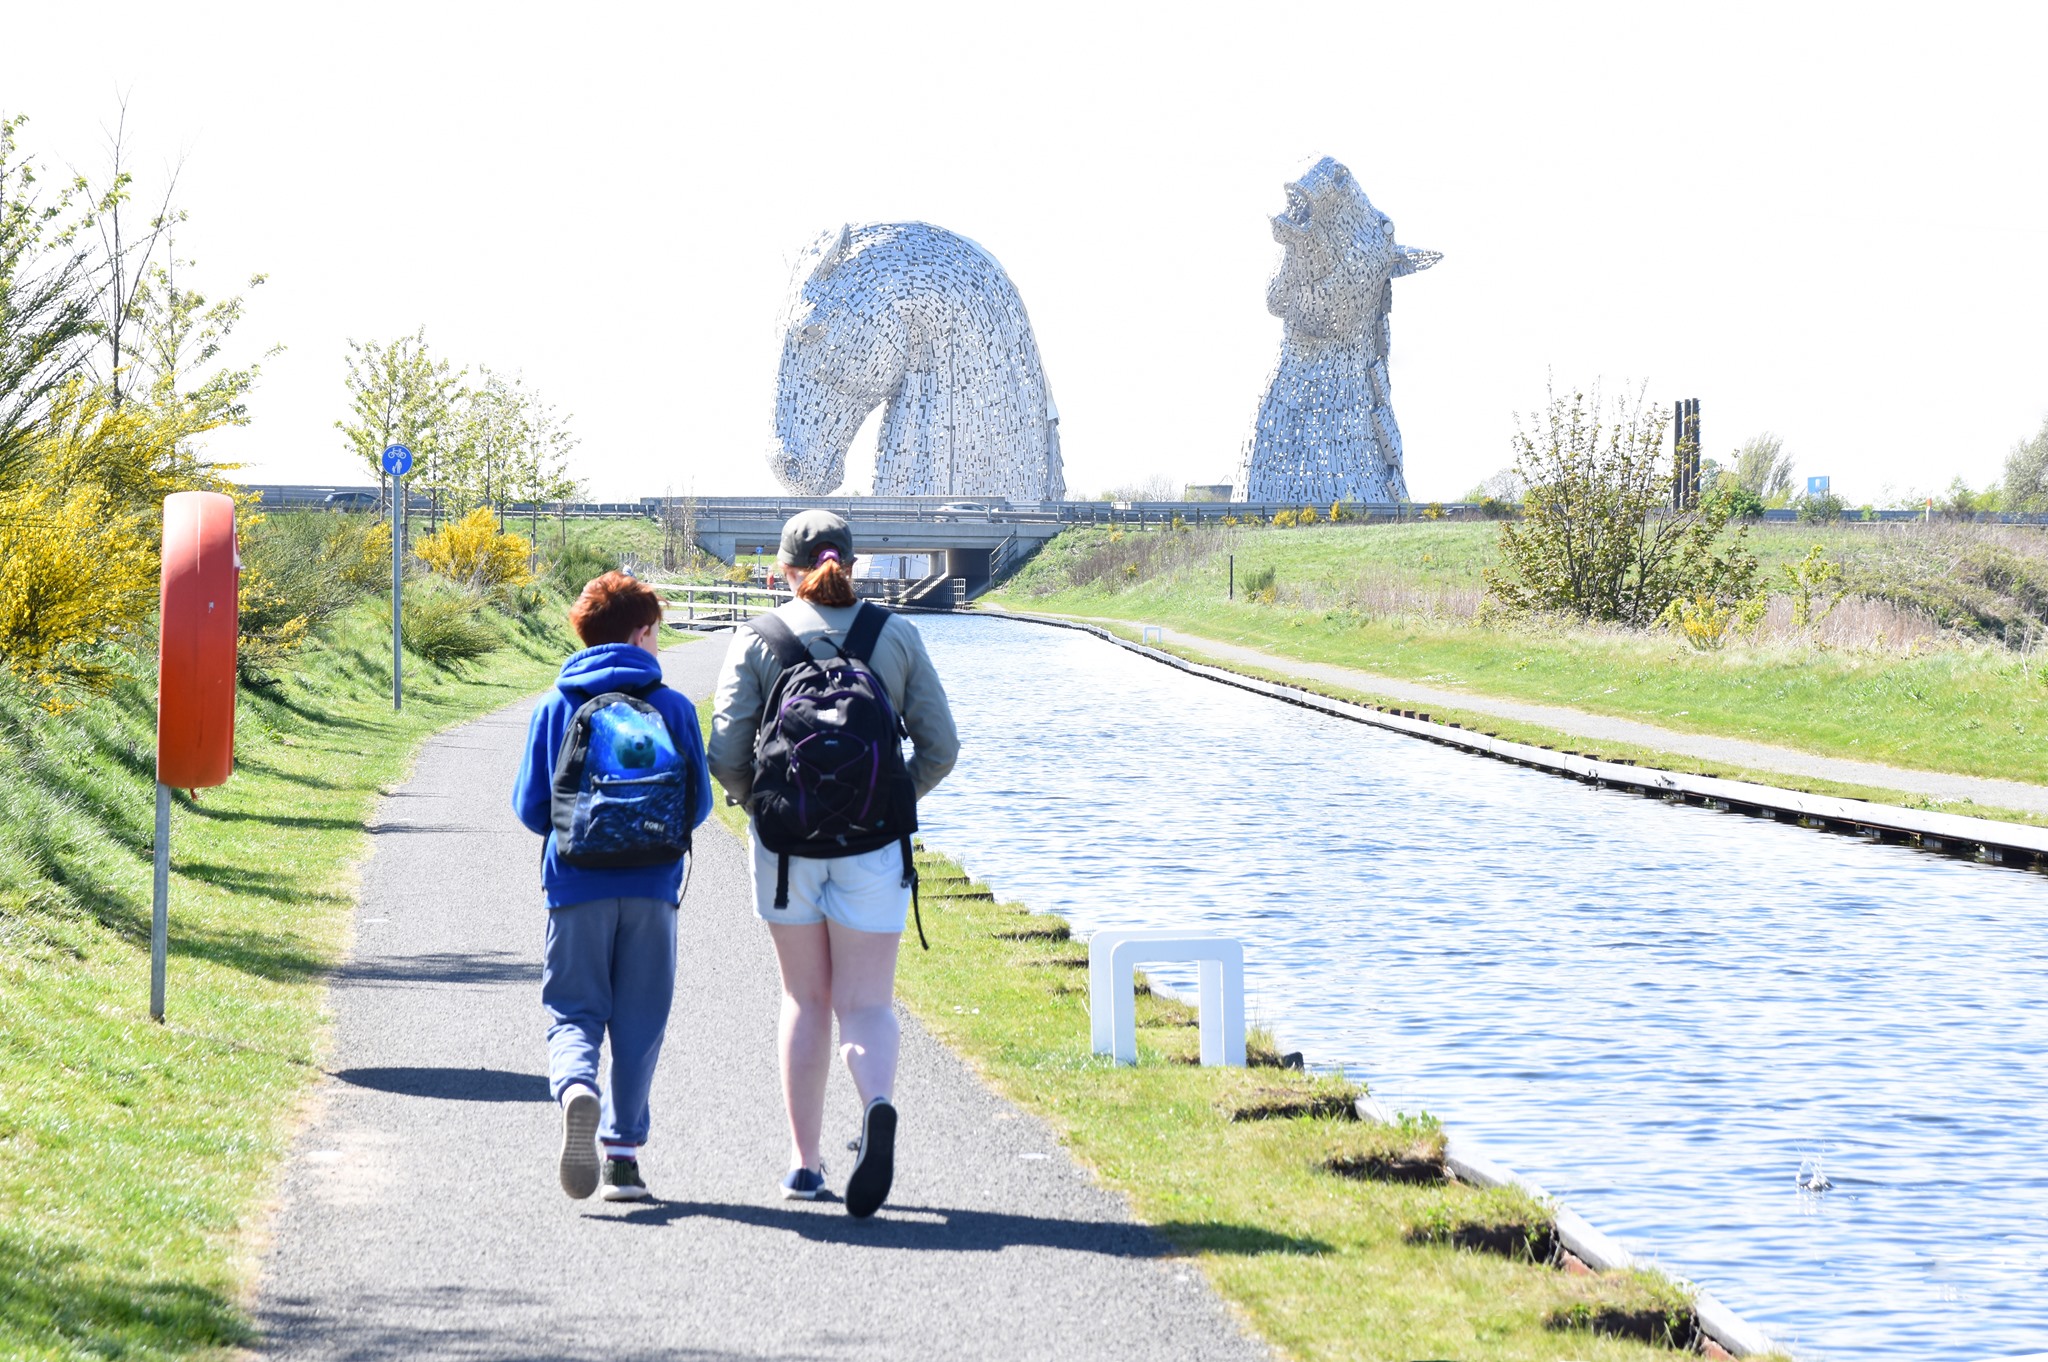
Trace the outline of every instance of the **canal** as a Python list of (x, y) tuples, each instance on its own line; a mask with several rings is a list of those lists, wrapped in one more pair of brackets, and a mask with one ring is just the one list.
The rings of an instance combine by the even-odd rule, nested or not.
[(1103, 926), (1169, 925), (1221, 930), (1245, 941), (1251, 1014), (1317, 1066), (1361, 1077), (1391, 1109), (1430, 1111), (1670, 1273), (1695, 1279), (1803, 1359), (1992, 1357), (2037, 1349), (2048, 1334), (2048, 1085), (2047, 878), (1592, 788), (1387, 733), (1193, 677), (1074, 631), (968, 616), (918, 620), (951, 697), (964, 740), (960, 767), (920, 810), (927, 837), (1012, 898), (1069, 917), (1081, 936)]

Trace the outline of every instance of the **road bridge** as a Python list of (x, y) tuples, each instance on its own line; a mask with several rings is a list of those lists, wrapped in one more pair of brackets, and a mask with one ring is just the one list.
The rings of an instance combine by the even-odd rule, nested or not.
[[(971, 519), (919, 517), (912, 511), (832, 507), (848, 519), (859, 555), (930, 555), (933, 575), (962, 583), (969, 597), (985, 590), (1067, 525), (1052, 518), (1020, 519), (997, 514)], [(799, 508), (766, 507), (728, 512), (706, 508), (700, 503), (695, 519), (695, 542), (706, 552), (729, 563), (742, 553), (775, 553), (785, 520)]]

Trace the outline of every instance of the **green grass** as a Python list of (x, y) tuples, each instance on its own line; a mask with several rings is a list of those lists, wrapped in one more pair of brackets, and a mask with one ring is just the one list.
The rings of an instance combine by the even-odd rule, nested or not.
[[(1910, 768), (2026, 780), (2048, 777), (2048, 668), (1999, 647), (1961, 642), (1913, 653), (1772, 643), (1697, 653), (1668, 633), (1490, 624), (1420, 614), (1375, 615), (1344, 607), (1316, 608), (1284, 595), (1278, 605), (1226, 599), (1226, 548), (1236, 553), (1238, 574), (1268, 566), (1311, 601), (1320, 593), (1333, 599), (1360, 575), (1383, 577), (1420, 590), (1474, 591), (1494, 551), (1492, 526), (1410, 525), (1239, 533), (1234, 543), (1159, 561), (1132, 574), (1075, 585), (1068, 574), (1106, 539), (1106, 531), (1071, 532), (1052, 544), (991, 602), (1012, 608), (1160, 624), (1191, 634), (1268, 650), (1278, 657), (1329, 663), (1473, 694), (1554, 704), (1695, 733), (1737, 737)], [(1812, 543), (1865, 531), (1758, 531), (1760, 558), (1793, 561)]]
[(153, 793), (153, 682), (143, 677), (64, 715), (49, 715), (14, 691), (0, 697), (0, 1061), (0, 1356), (17, 1359), (181, 1358), (247, 1342), (257, 1229), (324, 1046), (324, 974), (344, 951), (365, 821), (380, 790), (402, 780), (423, 737), (544, 688), (571, 646), (557, 600), (529, 619), (496, 618), (507, 644), (467, 672), (409, 663), (404, 713), (390, 713), (388, 613), (372, 598), (333, 617), (280, 685), (241, 694), (235, 777), (194, 800), (180, 792), (174, 813), (167, 1026), (147, 1020)]

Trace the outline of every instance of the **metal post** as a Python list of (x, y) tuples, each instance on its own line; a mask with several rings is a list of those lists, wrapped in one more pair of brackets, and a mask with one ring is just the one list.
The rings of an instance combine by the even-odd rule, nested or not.
[(156, 795), (154, 847), (153, 907), (151, 931), (151, 988), (150, 1015), (153, 1021), (163, 1022), (165, 1015), (171, 795), (168, 785), (157, 783)]
[(394, 713), (402, 708), (402, 624), (401, 615), (403, 526), (402, 513), (402, 478), (394, 476), (391, 480), (394, 489), (392, 519), (392, 609), (393, 643), (392, 692)]
[(1227, 556), (1229, 575), (1229, 583), (1227, 599), (1234, 601), (1234, 553)]

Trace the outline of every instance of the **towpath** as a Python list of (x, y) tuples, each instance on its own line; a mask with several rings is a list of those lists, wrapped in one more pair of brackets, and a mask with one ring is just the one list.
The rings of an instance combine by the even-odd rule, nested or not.
[[(429, 1358), (628, 1362), (657, 1359), (1052, 1358), (1249, 1359), (1267, 1357), (1200, 1277), (1068, 1158), (1047, 1127), (997, 1097), (907, 1015), (898, 1099), (904, 1114), (895, 1194), (873, 1221), (853, 1222), (838, 1204), (785, 1203), (778, 1196), (786, 1149), (775, 1055), (778, 984), (766, 932), (753, 917), (744, 848), (714, 820), (699, 830), (696, 865), (682, 910), (678, 999), (653, 1099), (656, 1127), (643, 1163), (657, 1200), (636, 1206), (567, 1200), (554, 1181), (560, 1114), (547, 1095), (538, 990), (542, 911), (537, 900), (537, 843), (506, 806), (531, 704), (523, 703), (451, 731), (426, 746), (413, 779), (383, 803), (374, 826), (351, 959), (334, 982), (335, 1045), (312, 1115), (285, 1170), (257, 1305), (264, 1357), (358, 1361)], [(708, 693), (724, 644), (714, 638), (664, 654), (670, 685), (695, 698)], [(829, 1150), (856, 1129), (857, 1103), (842, 1072), (834, 1071), (827, 1159), (837, 1187), (850, 1160)]]
[[(1408, 681), (1358, 669), (1294, 659), (1263, 650), (1160, 627), (1159, 640), (1182, 653), (1226, 667), (1255, 668), (1266, 674), (1381, 696), (1408, 705), (1454, 708), (1542, 726), (1583, 739), (1629, 744), (1736, 767), (1904, 792), (1947, 803), (1967, 801), (1988, 809), (2009, 809), (2048, 817), (2048, 786), (2011, 780), (1925, 771), (1811, 753), (1754, 741), (1685, 732), (1638, 721), (1595, 714), (1566, 707), (1506, 699)], [(1154, 627), (1130, 620), (1059, 616), (1134, 631)]]

